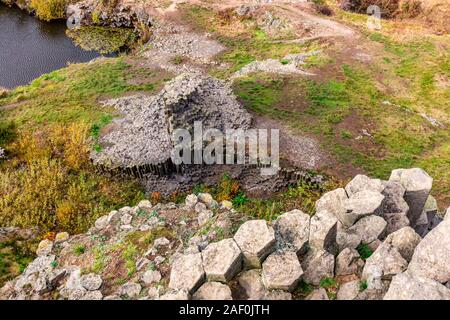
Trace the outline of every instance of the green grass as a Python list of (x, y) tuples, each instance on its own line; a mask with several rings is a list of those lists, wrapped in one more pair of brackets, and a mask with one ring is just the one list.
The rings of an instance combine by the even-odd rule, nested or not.
[(0, 243), (0, 287), (2, 287), (5, 282), (22, 273), (30, 262), (34, 259), (35, 255), (29, 247), (30, 243), (26, 241), (15, 241), (11, 241)]
[(357, 250), (362, 259), (365, 260), (369, 258), (373, 253), (372, 249), (366, 244), (360, 244), (357, 248)]
[(74, 254), (78, 256), (79, 256), (85, 253), (85, 249), (86, 249), (84, 245), (77, 245), (73, 250)]

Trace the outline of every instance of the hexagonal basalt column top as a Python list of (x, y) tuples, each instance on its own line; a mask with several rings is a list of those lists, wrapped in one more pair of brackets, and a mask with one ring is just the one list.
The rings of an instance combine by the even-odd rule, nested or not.
[(208, 280), (213, 281), (228, 282), (241, 270), (242, 264), (242, 251), (233, 239), (226, 239), (218, 242), (209, 244), (202, 253), (203, 261), (203, 266)]
[(268, 290), (277, 289), (290, 291), (294, 289), (303, 273), (303, 271), (297, 256), (293, 251), (278, 251), (269, 255), (262, 265), (262, 280)]
[(275, 249), (275, 234), (273, 228), (268, 226), (265, 220), (250, 220), (241, 225), (234, 237), (234, 239), (244, 254), (244, 263), (247, 268), (260, 268), (262, 260), (269, 255)]
[(192, 294), (204, 281), (205, 273), (203, 268), (201, 252), (194, 254), (190, 254), (184, 255), (178, 258), (173, 262), (170, 277), (169, 288), (174, 289), (181, 290), (185, 290)]

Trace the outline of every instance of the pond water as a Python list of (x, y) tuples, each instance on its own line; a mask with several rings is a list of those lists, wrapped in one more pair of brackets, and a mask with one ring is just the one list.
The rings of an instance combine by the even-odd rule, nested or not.
[(48, 23), (40, 21), (17, 8), (10, 8), (0, 3), (0, 87), (12, 88), (19, 85), (24, 85), (43, 74), (59, 69), (66, 66), (68, 62), (86, 62), (100, 55), (92, 51), (86, 51), (74, 45), (72, 41), (65, 35), (66, 25), (64, 21), (54, 22)]

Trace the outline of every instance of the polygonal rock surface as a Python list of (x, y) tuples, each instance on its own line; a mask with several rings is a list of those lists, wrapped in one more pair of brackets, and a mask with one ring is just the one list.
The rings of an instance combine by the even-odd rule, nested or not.
[(388, 279), (397, 274), (402, 272), (406, 269), (408, 265), (407, 261), (403, 258), (397, 249), (388, 243), (384, 243), (377, 248), (377, 249), (366, 261), (362, 274), (362, 278), (366, 280), (375, 277), (379, 278)]
[(351, 230), (347, 228), (340, 222), (338, 222), (337, 227), (337, 231), (336, 240), (339, 251), (345, 250), (343, 249), (347, 248), (354, 249), (358, 247), (358, 246), (361, 242), (361, 235), (356, 232), (355, 230)]
[(445, 220), (427, 234), (423, 240), (416, 247), (408, 268), (411, 274), (428, 278), (435, 280), (441, 283), (447, 283), (450, 279), (450, 220)]
[(339, 188), (332, 191), (330, 191), (322, 195), (320, 199), (316, 201), (316, 212), (325, 211), (332, 213), (335, 217), (339, 218), (341, 216), (345, 213), (344, 201), (348, 199), (346, 192), (343, 188)]
[(103, 294), (98, 290), (93, 290), (95, 291), (90, 291), (85, 294), (80, 300), (102, 300), (103, 298)]
[(141, 278), (142, 282), (146, 285), (148, 285), (159, 282), (161, 279), (161, 274), (159, 271), (155, 270), (147, 270), (142, 276)]
[(293, 210), (283, 214), (275, 221), (274, 226), (275, 233), (278, 245), (282, 249), (287, 250), (291, 250), (299, 254), (303, 253), (305, 251), (309, 238), (310, 216), (299, 210)]
[(250, 220), (241, 225), (234, 237), (234, 239), (244, 254), (244, 262), (247, 267), (259, 268), (261, 265), (261, 261), (274, 250), (275, 244), (275, 237), (274, 230), (267, 226), (266, 220)]
[(319, 288), (314, 290), (304, 299), (307, 300), (329, 300), (328, 294), (324, 288)]
[(202, 263), (202, 258), (201, 253), (183, 255), (178, 258), (173, 262), (171, 271), (170, 276), (169, 288), (179, 290), (185, 290), (191, 293), (195, 291), (203, 282), (205, 277), (205, 274)]
[(335, 272), (336, 276), (343, 275), (359, 274), (362, 270), (364, 266), (364, 261), (360, 257), (359, 253), (354, 249), (348, 248), (343, 249), (336, 258), (335, 264)]
[(433, 179), (424, 171), (419, 168), (413, 168), (409, 169), (397, 169), (392, 171), (389, 180), (400, 183), (406, 190), (404, 197), (409, 207), (408, 216), (412, 227), (414, 227), (422, 212), (432, 186)]
[(334, 277), (334, 267), (335, 265), (334, 256), (326, 251), (322, 250), (312, 250), (307, 253), (302, 262), (302, 266), (304, 270), (303, 278), (305, 282), (311, 284), (315, 285), (319, 285), (321, 280), (324, 278), (330, 278)]
[(411, 227), (405, 227), (400, 229), (395, 232), (390, 234), (385, 240), (385, 242), (390, 244), (396, 248), (405, 260), (409, 262), (413, 255), (415, 249), (422, 239)]
[(130, 283), (132, 282), (124, 284), (120, 288), (120, 295), (126, 296), (130, 298), (136, 298), (140, 293), (142, 289), (141, 285), (140, 285), (136, 283)]
[(160, 296), (159, 300), (189, 300), (190, 298), (190, 296), (188, 292), (184, 290), (176, 290), (169, 292), (161, 296)]
[(226, 239), (215, 243), (210, 244), (202, 251), (203, 265), (206, 276), (209, 281), (213, 281), (228, 282), (239, 272), (242, 266), (242, 253), (236, 242), (232, 239)]
[(363, 244), (368, 244), (374, 241), (379, 238), (383, 235), (385, 231), (387, 226), (387, 222), (382, 218), (378, 216), (372, 215), (370, 216), (364, 217), (357, 221), (349, 230), (353, 230), (361, 236), (361, 240)]
[(377, 179), (372, 179), (364, 175), (360, 174), (358, 174), (346, 185), (345, 190), (348, 196), (350, 197), (354, 194), (364, 190), (369, 190), (378, 192), (382, 192), (384, 188), (383, 184), (382, 184), (381, 180)]
[(419, 277), (411, 275), (409, 272), (403, 272), (393, 277), (389, 288), (383, 299), (386, 300), (450, 300), (450, 290), (438, 282), (424, 277)]
[(265, 287), (263, 283), (260, 270), (254, 269), (243, 272), (238, 279), (239, 284), (244, 290), (249, 300), (259, 300), (265, 295), (266, 291)]
[(358, 295), (360, 291), (360, 283), (357, 279), (353, 281), (347, 282), (340, 286), (339, 290), (337, 294), (337, 300), (354, 300)]
[(231, 290), (227, 285), (217, 282), (207, 282), (201, 286), (193, 295), (193, 300), (232, 300)]
[(266, 293), (262, 300), (292, 300), (292, 294), (289, 292), (284, 291), (280, 290), (274, 290), (272, 291), (266, 292)]
[(354, 194), (348, 199), (343, 201), (343, 205), (346, 211), (341, 215), (337, 218), (347, 227), (351, 227), (356, 221), (365, 216), (379, 213), (380, 211), (384, 196), (379, 192), (368, 190), (364, 190)]
[(321, 250), (325, 250), (332, 253), (336, 252), (338, 248), (337, 243), (337, 226), (338, 220), (331, 214), (327, 211), (320, 211), (313, 216), (310, 223), (309, 244), (310, 247)]
[(379, 215), (387, 222), (386, 231), (386, 233), (389, 234), (394, 232), (402, 228), (409, 226), (410, 224), (409, 220), (407, 216), (407, 211), (403, 212), (397, 212), (383, 213)]
[(291, 251), (279, 251), (273, 253), (267, 257), (262, 266), (262, 279), (267, 289), (277, 289), (289, 291), (293, 290), (298, 282), (303, 273), (303, 271), (296, 254)]
[(81, 276), (80, 280), (81, 284), (86, 290), (91, 291), (98, 290), (101, 286), (103, 281), (99, 275), (92, 273), (90, 274), (89, 274)]

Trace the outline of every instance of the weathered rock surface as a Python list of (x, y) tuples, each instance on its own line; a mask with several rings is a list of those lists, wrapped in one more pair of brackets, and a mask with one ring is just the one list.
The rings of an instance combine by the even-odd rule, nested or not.
[(201, 286), (193, 295), (193, 300), (232, 300), (232, 296), (230, 288), (226, 285), (218, 282), (207, 282)]
[(86, 290), (91, 291), (98, 290), (101, 286), (103, 281), (99, 275), (91, 273), (92, 274), (89, 274), (81, 276), (80, 281), (81, 284)]
[(388, 290), (383, 299), (386, 300), (450, 300), (450, 289), (436, 281), (423, 277), (412, 276), (409, 272), (404, 272), (394, 276)]
[(298, 254), (301, 254), (305, 252), (309, 240), (310, 218), (308, 215), (299, 210), (293, 210), (282, 215), (274, 222), (274, 227), (277, 243), (280, 249), (287, 250), (291, 250)]
[(325, 250), (331, 253), (335, 253), (338, 251), (337, 236), (337, 227), (338, 221), (332, 214), (327, 211), (319, 211), (311, 218), (310, 222), (309, 245), (312, 248), (320, 250)]
[(266, 289), (262, 280), (261, 271), (256, 269), (252, 269), (244, 272), (241, 274), (238, 280), (240, 286), (244, 289), (245, 293), (249, 300), (258, 300), (264, 297), (266, 293)]
[(329, 300), (328, 294), (324, 288), (319, 288), (314, 290), (304, 299), (307, 300)]
[(347, 282), (340, 286), (339, 290), (337, 294), (337, 300), (352, 300), (356, 299), (356, 298), (360, 292), (360, 283), (357, 279), (353, 281)]
[(385, 242), (391, 245), (396, 248), (405, 260), (409, 262), (413, 255), (415, 249), (422, 239), (411, 227), (405, 227), (398, 230), (388, 235), (388, 236), (385, 240)]
[(361, 242), (364, 244), (368, 244), (380, 238), (384, 235), (387, 226), (387, 222), (383, 218), (379, 216), (372, 215), (370, 216), (364, 217), (357, 221), (349, 230), (354, 231), (361, 237)]
[(262, 279), (267, 289), (272, 290), (276, 289), (290, 291), (294, 289), (303, 273), (303, 271), (297, 256), (294, 252), (288, 251), (277, 251), (268, 256), (262, 265)]
[(334, 278), (334, 267), (335, 265), (334, 256), (328, 252), (323, 250), (313, 250), (307, 253), (302, 262), (302, 267), (304, 271), (303, 278), (305, 282), (315, 285), (319, 285), (321, 280), (324, 278)]
[(244, 256), (244, 262), (247, 267), (252, 268), (260, 268), (262, 260), (274, 251), (276, 241), (274, 230), (270, 227), (268, 227), (266, 221), (262, 220), (252, 220), (246, 222), (240, 226), (234, 237), (234, 239), (242, 251)]
[(411, 274), (424, 277), (435, 280), (441, 283), (447, 283), (450, 279), (450, 220), (447, 219), (441, 223), (435, 228), (427, 234), (425, 238), (417, 245), (408, 268)]
[(364, 261), (360, 257), (359, 253), (354, 249), (348, 248), (343, 249), (336, 258), (335, 264), (335, 273), (337, 276), (344, 275), (349, 275), (354, 274), (358, 275), (361, 273), (364, 266)]
[(379, 214), (381, 210), (382, 203), (385, 197), (379, 192), (368, 190), (364, 190), (354, 194), (349, 198), (343, 201), (343, 205), (346, 210), (337, 218), (347, 227), (351, 227), (355, 222), (364, 217), (370, 215), (375, 214)]
[(200, 253), (190, 254), (181, 256), (175, 260), (172, 266), (170, 277), (169, 288), (177, 290), (184, 290), (192, 294), (203, 282), (205, 277), (205, 273), (203, 267), (202, 261), (202, 257)]
[(350, 197), (355, 194), (361, 191), (368, 190), (379, 192), (381, 193), (384, 189), (384, 187), (381, 180), (379, 179), (372, 179), (364, 175), (358, 174), (346, 185), (345, 190), (348, 196)]
[(242, 253), (239, 247), (233, 239), (226, 239), (218, 242), (209, 244), (202, 252), (203, 266), (208, 280), (211, 281), (228, 282), (241, 270), (242, 264)]
[(433, 179), (424, 171), (418, 168), (414, 168), (410, 169), (397, 169), (392, 171), (389, 181), (399, 182), (406, 190), (404, 197), (409, 207), (408, 213), (407, 215), (411, 225), (414, 228), (422, 212), (432, 186)]

